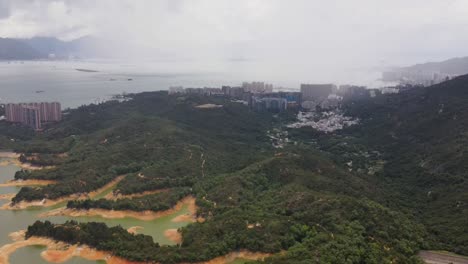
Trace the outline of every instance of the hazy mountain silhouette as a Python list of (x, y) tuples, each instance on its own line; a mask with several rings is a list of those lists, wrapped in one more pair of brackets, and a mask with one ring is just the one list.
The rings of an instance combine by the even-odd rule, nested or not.
[(28, 60), (41, 59), (46, 57), (47, 55), (33, 48), (29, 45), (21, 41), (13, 39), (4, 38), (0, 38), (0, 60)]

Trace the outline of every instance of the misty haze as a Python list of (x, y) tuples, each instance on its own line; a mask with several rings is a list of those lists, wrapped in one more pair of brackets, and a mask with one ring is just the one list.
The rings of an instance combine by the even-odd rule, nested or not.
[(468, 2), (461, 0), (327, 0), (72, 0), (0, 0), (0, 264), (194, 263), (219, 264), (391, 263), (468, 264)]

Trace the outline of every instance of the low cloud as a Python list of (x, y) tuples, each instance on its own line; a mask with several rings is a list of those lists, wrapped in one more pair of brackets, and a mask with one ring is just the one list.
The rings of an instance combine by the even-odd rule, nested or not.
[(163, 57), (179, 60), (253, 60), (269, 62), (271, 69), (277, 71), (283, 65), (290, 65), (303, 72), (311, 69), (380, 66), (403, 64), (442, 59), (452, 56), (463, 56), (468, 54), (468, 2), (463, 0), (325, 0), (137, 0), (53, 0), (0, 0), (0, 37), (15, 37), (52, 36), (68, 40), (92, 34), (109, 41), (109, 50), (119, 54), (126, 54), (136, 57)]

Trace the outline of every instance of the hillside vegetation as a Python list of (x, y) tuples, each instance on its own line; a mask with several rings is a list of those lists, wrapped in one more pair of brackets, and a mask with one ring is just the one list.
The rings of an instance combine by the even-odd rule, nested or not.
[[(207, 221), (193, 224), (181, 229), (183, 240), (181, 246), (158, 246), (147, 237), (130, 236), (115, 228), (99, 226), (103, 232), (93, 235), (94, 224), (70, 222), (64, 226), (38, 222), (28, 229), (28, 236), (45, 236), (72, 243), (81, 242), (132, 260), (158, 261), (168, 263), (204, 261), (241, 249), (275, 254), (266, 263), (421, 263), (416, 253), (422, 249), (445, 249), (468, 255), (467, 224), (466, 140), (468, 123), (468, 77), (463, 77), (434, 87), (417, 89), (397, 95), (389, 95), (347, 104), (345, 108), (346, 114), (360, 118), (360, 124), (333, 134), (323, 134), (307, 128), (288, 130), (292, 143), (281, 149), (273, 149), (266, 132), (281, 127), (290, 115), (276, 116), (251, 112), (247, 107), (219, 98), (188, 96), (169, 96), (163, 92), (136, 94), (124, 103), (112, 102), (82, 107), (71, 111), (64, 121), (50, 127), (40, 135), (18, 134), (14, 147), (18, 151), (45, 155), (68, 153), (54, 169), (17, 173), (19, 179), (55, 179), (59, 184), (38, 188), (23, 188), (15, 198), (14, 202), (56, 198), (66, 195), (91, 191), (101, 187), (119, 175), (127, 175), (115, 190), (115, 194), (131, 194), (164, 189), (168, 192), (131, 199), (70, 202), (68, 207), (81, 209), (98, 208), (124, 210), (158, 210), (173, 206), (177, 199), (190, 194), (197, 198), (198, 214)], [(194, 106), (207, 103), (222, 104), (222, 109), (199, 109)], [(113, 233), (121, 239), (117, 242), (111, 238)], [(131, 251), (136, 243), (142, 250)], [(9, 131), (5, 124), (0, 124), (2, 130)]]

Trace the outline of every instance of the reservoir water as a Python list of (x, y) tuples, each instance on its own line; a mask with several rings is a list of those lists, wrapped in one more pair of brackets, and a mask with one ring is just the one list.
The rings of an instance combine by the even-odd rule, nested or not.
[[(143, 234), (151, 235), (155, 242), (168, 245), (173, 243), (164, 236), (164, 231), (168, 229), (176, 229), (188, 223), (178, 223), (170, 221), (175, 217), (189, 213), (188, 207), (184, 206), (181, 210), (171, 215), (165, 216), (152, 221), (143, 221), (131, 218), (117, 219), (107, 219), (100, 217), (57, 217), (39, 218), (38, 214), (66, 205), (60, 204), (55, 206), (47, 208), (33, 208), (25, 210), (11, 211), (13, 210), (0, 210), (0, 246), (14, 242), (9, 238), (9, 234), (26, 228), (37, 220), (49, 220), (56, 223), (62, 223), (68, 220), (74, 219), (80, 222), (103, 222), (110, 226), (115, 226), (120, 225), (126, 229), (135, 226), (140, 226), (144, 228), (137, 231)], [(40, 253), (45, 249), (40, 247), (26, 247), (15, 252), (10, 258), (10, 264), (39, 263), (47, 263), (40, 257)], [(13, 174), (21, 168), (14, 165), (4, 165), (6, 159), (0, 158), (0, 182), (5, 182), (14, 178)], [(70, 264), (101, 263), (103, 262), (89, 261), (79, 258), (75, 258), (65, 263)], [(20, 188), (17, 187), (0, 187), (0, 194), (16, 193)], [(0, 204), (5, 204), (6, 200), (0, 200)]]

